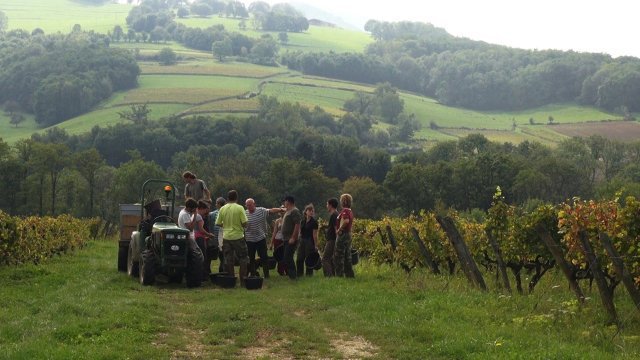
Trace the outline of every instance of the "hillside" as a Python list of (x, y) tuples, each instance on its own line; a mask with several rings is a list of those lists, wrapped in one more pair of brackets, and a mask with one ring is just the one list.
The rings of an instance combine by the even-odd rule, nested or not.
[[(176, 65), (162, 66), (150, 61), (139, 61), (142, 72), (138, 88), (115, 94), (91, 112), (62, 123), (57, 126), (74, 134), (88, 131), (95, 125), (106, 126), (122, 122), (117, 114), (133, 104), (149, 104), (151, 120), (172, 115), (184, 117), (195, 114), (246, 116), (256, 112), (258, 104), (256, 98), (242, 99), (248, 93), (278, 96), (280, 100), (297, 102), (309, 107), (320, 106), (336, 117), (345, 113), (342, 107), (345, 101), (353, 97), (356, 91), (372, 92), (374, 86), (307, 75), (281, 67), (269, 67), (231, 61), (219, 62), (208, 53), (187, 48), (180, 44), (172, 42), (158, 43), (112, 42), (111, 46), (135, 50), (146, 57), (156, 55), (161, 48), (170, 47), (182, 58)], [(569, 136), (599, 134), (615, 139), (630, 140), (640, 137), (640, 125), (636, 122), (620, 122), (622, 116), (570, 103), (549, 105), (522, 111), (504, 112), (484, 112), (445, 106), (430, 98), (407, 92), (400, 92), (408, 113), (413, 114), (422, 127), (413, 137), (417, 143), (427, 146), (438, 141), (463, 137), (471, 133), (481, 133), (491, 140), (517, 143), (527, 140), (553, 144)], [(45, 2), (41, 0), (4, 0), (0, 8), (9, 15), (9, 29), (41, 27), (45, 32), (66, 31), (78, 22), (83, 28), (106, 32), (116, 25), (125, 26), (125, 18), (131, 6), (108, 3), (97, 6), (74, 1), (54, 0)], [(366, 33), (338, 28), (312, 26), (305, 33), (290, 33), (288, 43), (280, 44), (282, 52), (298, 50), (311, 51), (362, 52), (367, 45), (373, 41)], [(11, 143), (45, 129), (38, 129), (31, 115), (16, 127), (10, 124), (5, 113), (0, 113), (0, 129), (3, 139)], [(232, 31), (237, 31), (240, 20), (214, 16), (209, 18), (195, 18), (177, 19), (180, 23), (193, 27), (205, 28), (219, 23)], [(264, 32), (247, 29), (242, 33), (251, 37), (259, 37)], [(379, 122), (378, 127), (385, 128), (386, 124)], [(604, 120), (604, 126), (596, 125)]]

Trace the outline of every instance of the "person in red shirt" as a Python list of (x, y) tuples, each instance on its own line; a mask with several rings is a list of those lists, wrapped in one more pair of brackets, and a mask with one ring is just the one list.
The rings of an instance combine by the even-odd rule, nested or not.
[(351, 232), (354, 220), (353, 214), (351, 210), (352, 200), (352, 196), (349, 194), (342, 194), (340, 197), (341, 211), (337, 218), (336, 225), (336, 229), (337, 237), (335, 245), (334, 262), (335, 276), (342, 277), (347, 277), (354, 278), (354, 273), (352, 264), (351, 249), (352, 237)]

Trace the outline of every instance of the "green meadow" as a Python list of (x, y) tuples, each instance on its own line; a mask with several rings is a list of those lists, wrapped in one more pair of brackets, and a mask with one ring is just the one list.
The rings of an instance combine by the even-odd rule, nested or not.
[(100, 5), (90, 4), (81, 1), (61, 0), (1, 0), (0, 8), (9, 18), (8, 29), (24, 29), (31, 31), (37, 28), (41, 28), (47, 33), (62, 32), (69, 33), (75, 24), (81, 25), (82, 29), (105, 33), (113, 29), (115, 25), (126, 26), (126, 17), (131, 9), (131, 5), (122, 5), (107, 1)]
[[(54, 258), (40, 265), (0, 267), (2, 306), (0, 310), (0, 359), (115, 359), (185, 359), (189, 358), (250, 359), (426, 359), (637, 359), (640, 355), (640, 315), (621, 288), (616, 289), (616, 304), (624, 326), (621, 330), (605, 325), (606, 317), (595, 289), (587, 292), (587, 303), (581, 309), (558, 272), (552, 271), (544, 277), (533, 295), (506, 295), (494, 290), (483, 292), (472, 289), (462, 275), (434, 275), (417, 269), (408, 274), (394, 266), (375, 266), (364, 260), (355, 267), (356, 279), (325, 278), (318, 274), (293, 281), (275, 274), (265, 282), (262, 290), (250, 291), (243, 288), (222, 289), (207, 282), (199, 289), (188, 289), (182, 284), (159, 283), (153, 286), (144, 286), (116, 270), (117, 240), (97, 240), (74, 254)], [(495, 289), (495, 283), (488, 277), (488, 286)]]
[[(288, 33), (288, 42), (280, 45), (282, 51), (314, 51), (327, 52), (331, 51), (338, 52), (363, 52), (368, 44), (374, 42), (368, 34), (362, 31), (349, 30), (338, 28), (314, 26), (310, 26), (306, 32), (300, 33)], [(278, 39), (278, 33), (261, 31), (252, 29), (250, 20), (246, 20), (247, 30), (240, 30), (238, 26), (241, 20), (217, 16), (205, 17), (192, 17), (180, 19), (176, 21), (190, 27), (206, 28), (215, 25), (222, 24), (229, 31), (237, 31), (249, 37), (258, 38), (262, 35), (268, 33), (272, 35), (275, 39)]]

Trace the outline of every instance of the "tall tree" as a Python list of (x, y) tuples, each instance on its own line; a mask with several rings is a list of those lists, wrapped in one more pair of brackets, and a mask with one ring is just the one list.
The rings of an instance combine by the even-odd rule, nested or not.
[[(61, 173), (69, 164), (71, 159), (70, 154), (70, 150), (68, 146), (64, 144), (50, 143), (49, 144), (36, 142), (34, 144), (33, 163), (36, 167), (36, 171), (42, 175), (40, 183), (42, 187), (44, 184), (43, 177), (47, 175), (50, 183), (51, 209), (50, 213), (55, 216), (56, 212), (56, 202), (58, 186), (58, 181)], [(40, 189), (42, 194), (43, 189)]]
[(88, 183), (89, 193), (89, 203), (88, 216), (92, 218), (93, 214), (95, 192), (96, 174), (99, 168), (105, 165), (105, 161), (100, 154), (95, 148), (85, 150), (74, 154), (73, 161), (77, 170)]

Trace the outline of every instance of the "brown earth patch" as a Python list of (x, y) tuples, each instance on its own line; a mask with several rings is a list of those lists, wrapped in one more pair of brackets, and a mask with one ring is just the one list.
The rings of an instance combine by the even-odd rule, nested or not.
[(611, 121), (609, 122), (579, 123), (580, 124), (562, 124), (549, 126), (549, 128), (561, 134), (572, 137), (588, 137), (594, 135), (599, 135), (611, 140), (626, 142), (628, 142), (640, 140), (640, 123), (633, 121)]
[(331, 340), (331, 344), (336, 351), (343, 355), (344, 358), (351, 359), (358, 359), (369, 358), (375, 356), (378, 348), (362, 337), (360, 336), (353, 336), (345, 333), (341, 333), (338, 338)]
[(178, 331), (183, 334), (183, 337), (189, 340), (186, 350), (181, 349), (177, 349), (172, 352), (170, 359), (203, 359), (208, 357), (205, 345), (202, 342), (203, 337), (205, 332), (202, 330), (196, 330), (180, 327), (179, 326)]
[(290, 343), (288, 340), (275, 340), (271, 338), (273, 334), (268, 331), (258, 333), (255, 343), (253, 346), (245, 348), (241, 351), (241, 359), (251, 359), (262, 358), (277, 359), (292, 360), (296, 358), (293, 355), (287, 351), (287, 349)]

